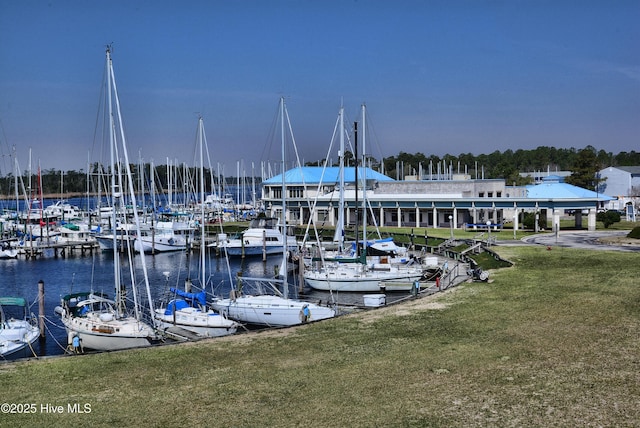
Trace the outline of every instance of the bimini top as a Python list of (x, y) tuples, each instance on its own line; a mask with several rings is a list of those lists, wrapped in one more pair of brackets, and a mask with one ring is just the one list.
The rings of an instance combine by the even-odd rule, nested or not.
[(26, 299), (25, 299), (21, 297), (0, 297), (0, 305), (5, 306), (27, 306)]
[(596, 199), (603, 201), (614, 199), (603, 194), (569, 184), (564, 182), (564, 178), (559, 176), (552, 175), (544, 178), (542, 184), (526, 185), (527, 195), (528, 198), (537, 199)]
[[(323, 183), (334, 184), (340, 182), (340, 167), (328, 167), (325, 169), (322, 167), (311, 167), (307, 166), (288, 170), (285, 174), (285, 182), (288, 184), (306, 184), (306, 185)], [(388, 182), (396, 181), (387, 176), (368, 168), (358, 167), (358, 179), (361, 180), (366, 173), (367, 180), (374, 180)], [(344, 177), (345, 183), (351, 183), (355, 182), (355, 167), (344, 167)], [(266, 185), (282, 184), (282, 175), (280, 174), (262, 182)]]

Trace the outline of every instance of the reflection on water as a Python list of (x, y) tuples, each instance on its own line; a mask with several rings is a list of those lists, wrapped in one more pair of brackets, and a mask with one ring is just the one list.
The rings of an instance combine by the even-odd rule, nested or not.
[[(34, 350), (39, 356), (63, 354), (66, 346), (66, 334), (63, 326), (53, 309), (59, 305), (61, 297), (69, 293), (88, 290), (101, 291), (113, 296), (114, 292), (113, 253), (96, 251), (91, 255), (71, 255), (65, 258), (44, 257), (28, 260), (23, 258), (0, 260), (0, 295), (25, 297), (31, 305), (30, 311), (38, 317), (38, 282), (42, 280), (45, 285), (45, 295), (46, 339), (34, 344)], [(195, 290), (201, 285), (200, 257), (196, 254), (187, 255), (183, 252), (157, 254), (159, 255), (145, 257), (153, 303), (157, 306), (169, 290), (169, 286), (183, 289), (186, 280), (190, 279)], [(228, 262), (223, 258), (217, 258), (212, 254), (206, 256), (206, 291), (217, 296), (227, 296), (231, 288), (231, 280), (235, 281), (238, 274), (247, 277), (273, 277), (276, 267), (282, 262), (280, 257), (270, 257), (265, 263), (259, 258), (233, 259)], [(147, 306), (147, 297), (141, 268), (137, 268), (136, 275), (138, 301)], [(331, 299), (327, 292), (307, 291), (307, 297), (325, 302)], [(363, 297), (343, 294), (339, 297), (348, 303), (355, 303)], [(121, 276), (123, 284), (132, 284), (128, 271)], [(29, 349), (10, 358), (28, 357), (32, 356), (31, 351)], [(292, 282), (297, 281), (297, 277), (293, 275), (288, 279)], [(127, 297), (131, 299), (133, 293), (128, 289)], [(126, 258), (122, 257), (122, 263), (126, 266)], [(289, 289), (297, 290), (297, 283)]]

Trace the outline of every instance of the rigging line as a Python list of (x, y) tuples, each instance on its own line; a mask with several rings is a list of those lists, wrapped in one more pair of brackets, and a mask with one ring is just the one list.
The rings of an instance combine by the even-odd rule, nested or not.
[[(61, 349), (66, 352), (66, 347), (61, 344), (53, 334), (45, 322), (45, 327), (47, 331), (49, 334), (60, 348)], [(45, 318), (44, 316), (45, 320), (59, 328), (64, 329), (64, 327), (60, 327), (58, 324), (54, 323), (51, 321), (46, 317)]]
[[(334, 144), (336, 135), (340, 122), (340, 116), (337, 117), (334, 128), (325, 160), (316, 192), (316, 196), (312, 204), (308, 201), (310, 212), (310, 217), (305, 230), (304, 237), (302, 245), (304, 246), (308, 237), (310, 227), (313, 225), (317, 244), (320, 244), (320, 238), (318, 232), (317, 225), (312, 221), (322, 187), (326, 170), (328, 165), (330, 154)], [(329, 211), (325, 211), (323, 222), (323, 226)], [(335, 192), (333, 192), (330, 201), (331, 203), (333, 200), (333, 196)], [(340, 130), (340, 132), (344, 132), (344, 130)]]

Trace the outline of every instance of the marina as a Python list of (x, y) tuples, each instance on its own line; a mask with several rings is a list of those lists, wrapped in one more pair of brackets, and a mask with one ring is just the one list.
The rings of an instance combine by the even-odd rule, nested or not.
[[(55, 310), (63, 296), (90, 288), (95, 292), (113, 295), (113, 265), (112, 254), (107, 251), (95, 251), (89, 254), (72, 253), (63, 258), (44, 255), (34, 259), (17, 259), (1, 260), (2, 273), (0, 285), (4, 295), (23, 296), (27, 301), (30, 315), (39, 319), (38, 303), (38, 282), (44, 282), (44, 314), (45, 338), (35, 341), (33, 345), (7, 358), (11, 359), (63, 355), (68, 349), (68, 336)], [(159, 305), (171, 296), (170, 288), (184, 289), (185, 281), (197, 275), (198, 258), (185, 252), (173, 252), (146, 256), (147, 266), (153, 301)], [(364, 295), (360, 293), (335, 293), (305, 289), (304, 299), (325, 305), (334, 299), (341, 314), (379, 306), (368, 303), (372, 298), (380, 300), (380, 296)], [(275, 268), (282, 260), (277, 257), (273, 257), (264, 262), (259, 258), (229, 259), (230, 276), (260, 277), (264, 278), (273, 277)], [(207, 255), (210, 289), (206, 290), (207, 295), (228, 296), (231, 290), (226, 260), (209, 251)], [(384, 304), (411, 297), (412, 289), (403, 287), (402, 292), (386, 294)], [(178, 335), (157, 343), (170, 343), (187, 338)], [(248, 331), (245, 327), (240, 329), (238, 334)], [(291, 290), (297, 290), (298, 286), (292, 286)]]

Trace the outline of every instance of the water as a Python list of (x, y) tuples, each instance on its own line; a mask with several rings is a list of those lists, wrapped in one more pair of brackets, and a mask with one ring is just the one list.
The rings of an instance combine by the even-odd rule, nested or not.
[[(95, 196), (85, 197), (80, 197), (66, 198), (65, 200), (72, 205), (76, 206), (85, 211), (92, 211), (98, 206), (109, 206), (109, 199), (105, 195), (100, 198)], [(228, 194), (235, 200), (239, 198), (241, 200), (235, 202), (242, 204), (247, 203), (251, 203), (253, 190), (251, 186), (238, 186), (230, 185), (225, 187), (225, 195)], [(0, 210), (4, 209), (15, 210), (17, 205), (19, 211), (26, 211), (27, 205), (22, 195), (16, 203), (15, 198), (0, 200)], [(186, 198), (190, 202), (195, 202), (200, 196), (191, 194), (186, 195), (180, 191), (171, 196), (174, 204), (183, 204)], [(35, 194), (33, 195), (34, 203), (33, 201), (30, 208), (40, 208), (41, 202), (43, 208), (56, 203), (60, 199), (45, 198), (40, 202)], [(160, 194), (155, 196), (155, 203), (160, 206), (168, 205), (168, 195)], [(138, 205), (152, 206), (152, 199), (149, 194), (145, 194), (143, 199), (138, 195)], [(256, 189), (256, 196), (258, 201), (261, 197), (261, 190)]]
[[(106, 292), (110, 296), (114, 296), (114, 282), (113, 253), (109, 252), (94, 251), (92, 255), (81, 255), (77, 252), (64, 258), (50, 255), (28, 260), (22, 257), (16, 259), (0, 260), (0, 295), (22, 297), (26, 298), (30, 305), (30, 312), (38, 317), (38, 282), (43, 280), (45, 289), (44, 307), (46, 334), (45, 340), (35, 342), (33, 348), (37, 356), (63, 355), (66, 347), (67, 336), (59, 317), (54, 312), (55, 307), (59, 305), (61, 297), (69, 293), (89, 290)], [(145, 256), (152, 300), (155, 307), (159, 307), (159, 303), (169, 295), (169, 287), (184, 289), (185, 280), (190, 277), (194, 284), (193, 291), (198, 291), (200, 273), (199, 268), (199, 255), (195, 253), (190, 255), (183, 252), (174, 252)], [(275, 267), (281, 264), (281, 257), (269, 257), (265, 263), (259, 258), (232, 259), (228, 262), (232, 278), (234, 282), (238, 273), (245, 277), (274, 277)], [(226, 259), (217, 257), (212, 253), (206, 256), (207, 270), (207, 290), (208, 295), (227, 296), (231, 288), (231, 281)], [(148, 310), (148, 301), (144, 285), (141, 267), (136, 269), (136, 280), (138, 292), (138, 302)], [(305, 298), (325, 302), (331, 299), (330, 293), (311, 290), (306, 290)], [(354, 304), (362, 304), (362, 296), (343, 293), (340, 297), (341, 303)], [(30, 357), (34, 356), (28, 347), (23, 351), (6, 358), (11, 359)], [(123, 284), (131, 284), (127, 275), (123, 280)], [(123, 255), (121, 259), (123, 264), (127, 261)], [(130, 289), (127, 298), (132, 298)], [(128, 276), (128, 268), (124, 268), (125, 272)], [(298, 278), (290, 277), (290, 282)], [(296, 289), (295, 285), (289, 289)]]

